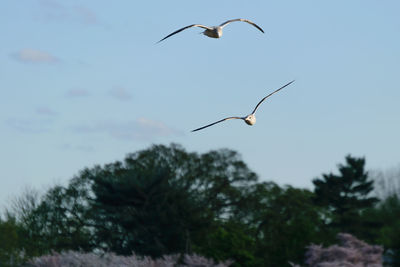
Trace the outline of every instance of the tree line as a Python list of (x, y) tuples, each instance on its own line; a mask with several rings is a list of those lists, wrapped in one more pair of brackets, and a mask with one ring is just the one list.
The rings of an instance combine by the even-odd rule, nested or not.
[(314, 191), (288, 186), (279, 186), (272, 182), (263, 182), (248, 167), (237, 152), (227, 149), (216, 150), (201, 154), (188, 152), (178, 144), (158, 145), (128, 155), (124, 160), (83, 170), (69, 181), (67, 186), (55, 185), (42, 195), (30, 190), (14, 200), (11, 207), (7, 208), (0, 219), (0, 262), (5, 266), (23, 262), (32, 257), (63, 251), (101, 252), (111, 252), (121, 255), (135, 254), (157, 258), (167, 254), (194, 253), (218, 260), (234, 260), (234, 266), (289, 266), (288, 262), (303, 263), (307, 246), (314, 244), (330, 245), (336, 242), (335, 237), (338, 233), (349, 233), (369, 243), (382, 245), (391, 253), (394, 266), (400, 266), (400, 200), (396, 193), (377, 198), (370, 194), (374, 189), (374, 182), (365, 169), (365, 159), (346, 155), (344, 164), (338, 164), (338, 173), (323, 174), (313, 180)]

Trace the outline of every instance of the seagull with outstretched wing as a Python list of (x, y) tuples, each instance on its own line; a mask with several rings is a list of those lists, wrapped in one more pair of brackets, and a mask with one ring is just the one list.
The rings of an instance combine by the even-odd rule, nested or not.
[(263, 29), (254, 23), (249, 20), (238, 18), (240, 19), (235, 19), (229, 20), (225, 22), (218, 26), (210, 26), (212, 27), (202, 25), (200, 24), (193, 24), (182, 28), (173, 32), (156, 43), (158, 43), (186, 29), (188, 29), (194, 27), (199, 27), (205, 29), (202, 33), (207, 36), (213, 38), (220, 38), (222, 35), (222, 31), (225, 26), (232, 22), (239, 21), (248, 23), (256, 28), (263, 33), (264, 33)]
[(234, 119), (240, 119), (244, 120), (246, 124), (250, 125), (254, 125), (256, 122), (255, 114), (261, 103), (269, 97), (281, 90), (289, 85), (294, 82), (294, 80), (288, 83), (271, 93), (266, 96), (257, 104), (252, 113), (244, 117), (228, 117), (223, 119), (207, 125), (196, 129), (192, 130), (192, 132), (198, 131), (206, 128), (224, 121)]

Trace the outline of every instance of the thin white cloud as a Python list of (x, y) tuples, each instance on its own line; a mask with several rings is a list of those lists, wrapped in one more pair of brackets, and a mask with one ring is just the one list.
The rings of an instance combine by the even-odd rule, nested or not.
[(163, 123), (162, 122), (150, 120), (146, 118), (140, 117), (142, 118), (137, 119), (136, 123), (137, 122), (141, 129), (146, 129), (146, 130), (151, 132), (155, 132), (159, 135), (167, 136), (177, 132)]
[(36, 113), (40, 115), (53, 116), (57, 115), (57, 113), (53, 110), (47, 107), (39, 107), (35, 109)]
[(113, 87), (113, 88), (109, 90), (109, 95), (110, 95), (115, 98), (122, 101), (126, 101), (131, 99), (132, 97), (131, 93), (126, 89), (122, 87)]
[(8, 126), (16, 131), (23, 133), (42, 133), (50, 131), (50, 128), (53, 123), (53, 120), (47, 119), (38, 119), (18, 118), (11, 118), (5, 121)]
[(47, 52), (34, 49), (26, 48), (27, 49), (22, 49), (12, 55), (14, 59), (24, 63), (55, 63), (59, 62), (59, 59)]
[(67, 18), (68, 16), (68, 11), (66, 7), (60, 3), (54, 0), (38, 0), (41, 13), (41, 15), (44, 19), (49, 20), (63, 20)]
[(133, 140), (151, 140), (158, 137), (167, 137), (171, 136), (182, 135), (182, 132), (172, 128), (161, 122), (148, 119), (144, 118), (140, 118), (133, 121), (123, 122), (103, 121), (90, 125), (82, 125), (74, 127), (73, 130), (77, 133), (93, 134), (96, 133), (104, 133), (116, 139), (132, 141)]
[(90, 9), (84, 6), (80, 5), (73, 6), (65, 5), (66, 2), (64, 2), (53, 0), (39, 0), (39, 8), (40, 6), (39, 13), (40, 11), (39, 17), (47, 21), (75, 21), (84, 24), (96, 24), (98, 21), (96, 14)]
[(88, 91), (84, 89), (71, 89), (67, 91), (66, 94), (67, 97), (75, 98), (80, 97), (86, 97), (90, 95), (89, 91)]
[(76, 6), (72, 8), (72, 10), (76, 17), (84, 23), (87, 24), (96, 24), (98, 20), (96, 14), (91, 10), (83, 6)]

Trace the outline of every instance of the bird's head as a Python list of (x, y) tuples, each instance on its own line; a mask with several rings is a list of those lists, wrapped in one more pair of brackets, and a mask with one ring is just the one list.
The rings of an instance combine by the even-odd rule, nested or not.
[(217, 28), (215, 29), (217, 32), (219, 37), (221, 37), (223, 33), (222, 28), (223, 27), (218, 26), (214, 28)]
[(251, 115), (246, 116), (244, 120), (245, 120), (245, 122), (249, 125), (254, 125), (256, 123), (256, 119), (254, 114), (249, 114)]

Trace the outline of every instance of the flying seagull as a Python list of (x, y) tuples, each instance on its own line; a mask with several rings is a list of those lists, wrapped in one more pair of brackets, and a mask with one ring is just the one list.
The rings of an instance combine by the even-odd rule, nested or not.
[(180, 32), (186, 29), (194, 27), (199, 27), (205, 29), (202, 33), (207, 36), (213, 38), (220, 38), (222, 35), (222, 31), (225, 26), (232, 22), (239, 21), (246, 22), (252, 25), (262, 32), (263, 33), (264, 33), (263, 29), (254, 23), (246, 19), (244, 19), (238, 18), (240, 19), (235, 19), (229, 20), (225, 22), (218, 26), (210, 26), (212, 27), (202, 25), (200, 24), (193, 24), (182, 28), (168, 35), (159, 41), (156, 43), (158, 43), (166, 39), (171, 36)]
[(266, 96), (257, 104), (252, 113), (244, 117), (228, 117), (210, 124), (196, 129), (191, 131), (193, 132), (201, 130), (216, 124), (227, 120), (236, 119), (240, 119), (244, 120), (246, 124), (250, 125), (254, 125), (256, 122), (255, 113), (258, 108), (263, 101), (272, 95), (289, 85), (295, 81), (293, 80)]

